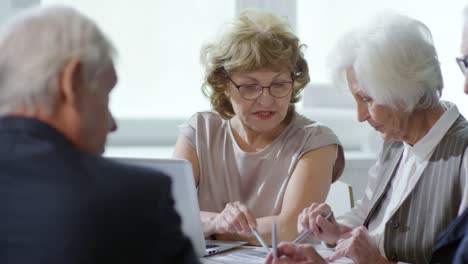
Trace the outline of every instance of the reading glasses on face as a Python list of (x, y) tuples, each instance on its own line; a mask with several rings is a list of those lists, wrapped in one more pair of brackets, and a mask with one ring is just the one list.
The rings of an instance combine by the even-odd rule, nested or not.
[(465, 74), (466, 76), (468, 65), (468, 55), (467, 55), (460, 57), (456, 57), (456, 61), (460, 69), (464, 76)]
[(247, 100), (254, 100), (258, 98), (262, 94), (264, 89), (269, 89), (270, 95), (276, 98), (281, 98), (285, 97), (289, 95), (295, 81), (281, 82), (276, 82), (272, 83), (268, 86), (263, 86), (255, 84), (238, 84), (229, 77), (228, 78), (234, 85), (238, 90), (241, 97)]

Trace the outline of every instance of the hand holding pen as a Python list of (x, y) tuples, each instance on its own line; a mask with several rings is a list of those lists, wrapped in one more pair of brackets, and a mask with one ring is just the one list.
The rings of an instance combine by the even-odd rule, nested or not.
[(251, 227), (251, 231), (257, 240), (260, 244), (265, 250), (266, 252), (270, 252), (270, 250), (268, 246), (261, 236), (257, 229)]
[[(277, 258), (278, 256), (278, 247), (277, 228), (276, 223), (274, 219), (273, 218), (272, 225), (272, 231), (271, 236), (272, 236), (271, 240), (272, 244), (272, 248), (271, 251), (273, 258)], [(255, 228), (252, 228), (252, 232), (258, 241), (266, 251), (266, 252), (270, 252), (270, 250), (268, 246), (265, 242), (261, 236)]]
[(213, 219), (213, 223), (214, 229), (213, 233), (221, 233), (219, 234), (228, 233), (237, 234), (248, 237), (252, 235), (251, 231), (251, 227), (255, 228), (257, 227), (257, 223), (256, 219), (247, 207), (243, 204), (239, 202), (227, 203), (224, 210), (220, 213)]
[(327, 204), (323, 203), (319, 204), (314, 203), (309, 207), (304, 209), (299, 216), (298, 221), (298, 232), (303, 236), (301, 240), (308, 236), (308, 235), (302, 233), (307, 232), (307, 231), (317, 239), (322, 241), (329, 245), (334, 246), (340, 237), (342, 233), (340, 226), (336, 221), (333, 215), (331, 208)]
[[(305, 238), (309, 237), (312, 233), (313, 232), (309, 229), (303, 229), (301, 233), (300, 231), (298, 237), (292, 241), (292, 243), (297, 244), (302, 242)], [(333, 213), (331, 210), (325, 217), (326, 220), (328, 221), (331, 217)]]

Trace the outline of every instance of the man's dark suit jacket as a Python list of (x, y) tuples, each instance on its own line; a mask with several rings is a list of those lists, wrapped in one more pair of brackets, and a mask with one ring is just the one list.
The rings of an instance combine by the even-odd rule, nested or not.
[(149, 170), (123, 165), (101, 157), (88, 154), (78, 150), (58, 131), (45, 124), (34, 119), (15, 117), (0, 118), (0, 264), (23, 264), (125, 263), (198, 263), (190, 242), (182, 233), (180, 226), (181, 221), (174, 209), (170, 190), (170, 179), (163, 175)]
[(431, 263), (440, 263), (444, 264), (448, 263), (459, 264), (464, 264), (468, 263), (468, 209), (465, 209), (464, 213), (455, 219), (439, 237), (434, 247), (432, 256)]

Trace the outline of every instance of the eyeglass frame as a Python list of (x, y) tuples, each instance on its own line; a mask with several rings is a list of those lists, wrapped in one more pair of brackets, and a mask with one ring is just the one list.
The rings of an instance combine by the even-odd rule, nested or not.
[[(294, 86), (294, 79), (293, 79), (290, 81), (273, 82), (268, 86), (263, 86), (256, 84), (244, 84), (240, 85), (233, 81), (230, 76), (227, 77), (237, 89), (241, 97), (246, 100), (255, 100), (259, 98), (263, 93), (263, 90), (267, 88), (269, 89), (269, 93), (272, 97), (280, 99), (281, 98), (287, 97), (289, 93), (288, 93), (283, 96), (279, 96), (281, 97), (276, 96), (271, 93), (271, 86), (275, 85), (276, 84), (289, 84), (292, 86), (288, 89), (291, 90), (288, 92), (291, 92)], [(261, 88), (261, 92), (254, 98), (246, 98), (241, 94), (240, 89), (240, 88), (244, 86), (254, 86), (259, 87)]]
[(467, 75), (466, 74), (468, 70), (468, 55), (466, 55), (464, 56), (455, 58), (458, 65), (463, 74), (463, 75)]

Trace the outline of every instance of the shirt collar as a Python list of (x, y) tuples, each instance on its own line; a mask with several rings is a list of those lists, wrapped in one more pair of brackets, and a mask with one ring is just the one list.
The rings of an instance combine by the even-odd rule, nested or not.
[(460, 113), (456, 105), (450, 102), (445, 101), (441, 101), (441, 103), (446, 110), (440, 118), (436, 122), (425, 136), (419, 140), (416, 144), (412, 146), (406, 143), (405, 144), (405, 149), (417, 156), (425, 160), (432, 152), (456, 120), (459, 117)]

